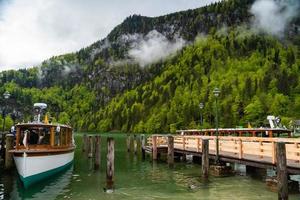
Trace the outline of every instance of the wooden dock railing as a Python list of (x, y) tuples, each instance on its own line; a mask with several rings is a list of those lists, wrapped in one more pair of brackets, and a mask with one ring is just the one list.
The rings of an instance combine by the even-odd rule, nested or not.
[[(292, 138), (273, 138), (251, 137), (238, 137), (221, 136), (219, 139), (219, 155), (225, 157), (237, 159), (241, 160), (245, 160), (276, 165), (276, 142), (285, 142), (286, 146), (287, 166), (294, 168), (300, 168), (300, 139)], [(193, 153), (202, 153), (202, 139), (209, 139), (209, 155), (216, 155), (216, 136), (187, 136), (175, 135), (174, 138), (174, 149)], [(167, 135), (154, 135), (156, 138), (156, 144), (158, 148), (167, 147)], [(152, 146), (152, 137), (148, 137), (148, 145)]]

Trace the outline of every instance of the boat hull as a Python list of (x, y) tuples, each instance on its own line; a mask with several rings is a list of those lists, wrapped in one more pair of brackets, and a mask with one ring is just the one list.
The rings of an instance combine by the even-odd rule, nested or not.
[(57, 153), (53, 152), (45, 155), (41, 155), (26, 153), (14, 155), (14, 159), (19, 176), (25, 187), (25, 188), (33, 184), (62, 171), (66, 169), (73, 163), (74, 155), (74, 151), (67, 152), (63, 152)]

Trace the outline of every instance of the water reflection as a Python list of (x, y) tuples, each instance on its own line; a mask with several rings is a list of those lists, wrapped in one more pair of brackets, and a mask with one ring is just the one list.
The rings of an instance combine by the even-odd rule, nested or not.
[(64, 198), (70, 198), (72, 197), (68, 194), (70, 190), (68, 189), (72, 179), (73, 166), (72, 166), (67, 170), (65, 171), (58, 174), (57, 174), (46, 181), (31, 186), (30, 189), (25, 189), (22, 185), (21, 181), (17, 178), (14, 181), (12, 190), (10, 194), (10, 199), (16, 200), (21, 199), (41, 200), (46, 199), (48, 200), (55, 199), (60, 195), (64, 195)]
[(13, 187), (13, 181), (12, 177), (16, 176), (14, 171), (4, 171), (2, 167), (1, 169), (0, 168), (1, 172), (2, 173), (0, 177), (0, 199), (9, 199), (10, 192), (12, 191)]

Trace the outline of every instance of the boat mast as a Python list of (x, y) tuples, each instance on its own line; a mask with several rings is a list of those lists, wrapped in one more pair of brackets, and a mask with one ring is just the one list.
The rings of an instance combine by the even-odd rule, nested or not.
[(38, 123), (42, 122), (40, 121), (41, 115), (44, 109), (45, 110), (47, 108), (47, 104), (43, 103), (35, 103), (34, 105), (34, 109), (35, 113), (34, 120), (35, 121)]

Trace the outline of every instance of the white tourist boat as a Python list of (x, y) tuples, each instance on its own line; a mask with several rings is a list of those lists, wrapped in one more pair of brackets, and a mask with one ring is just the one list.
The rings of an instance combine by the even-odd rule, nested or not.
[(40, 121), (42, 110), (46, 108), (46, 104), (40, 103), (34, 104), (35, 110), (35, 122), (16, 124), (16, 142), (15, 149), (10, 151), (13, 155), (17, 170), (22, 181), (25, 187), (27, 187), (33, 184), (65, 169), (69, 167), (73, 162), (75, 146), (73, 136), (73, 132), (71, 127), (67, 125), (48, 123), (47, 119), (43, 122)]

